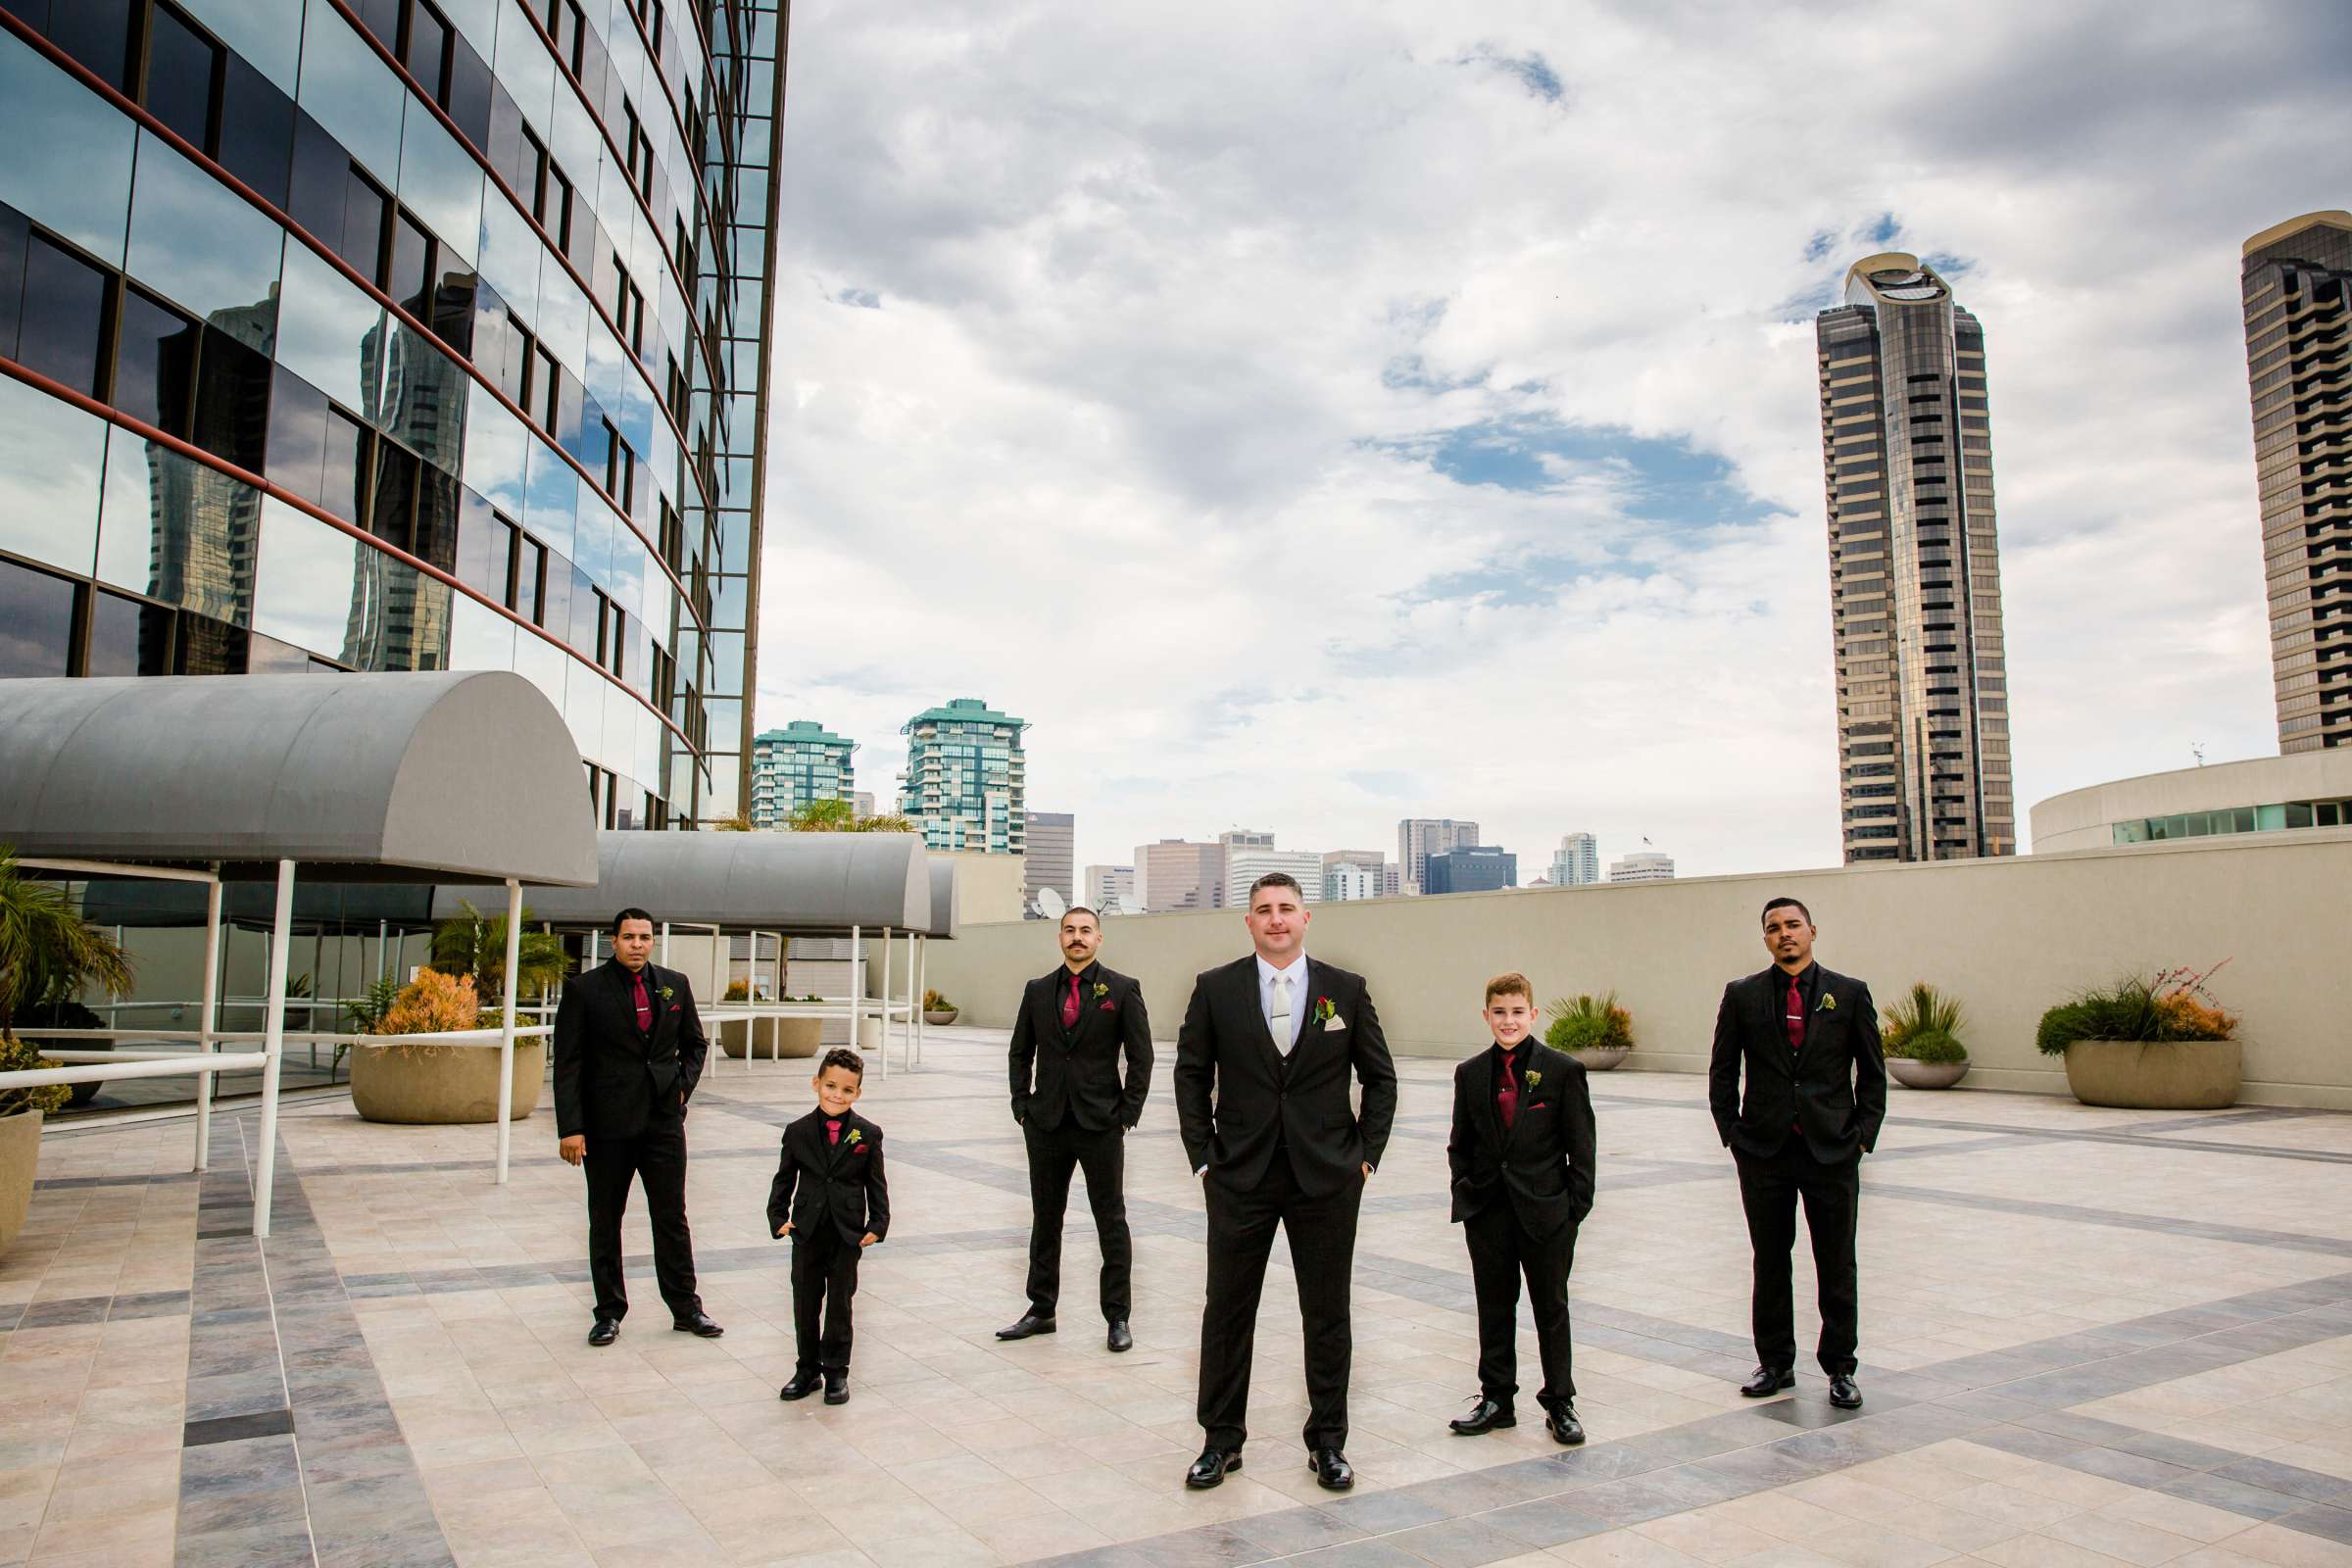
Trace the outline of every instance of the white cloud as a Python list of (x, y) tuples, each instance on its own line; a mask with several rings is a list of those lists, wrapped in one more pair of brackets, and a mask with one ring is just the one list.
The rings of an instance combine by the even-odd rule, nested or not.
[[(1836, 7), (1754, 15), (1717, 6), (1492, 5), (1475, 8), (799, 3), (788, 91), (760, 722), (813, 716), (861, 740), (860, 784), (888, 798), (906, 715), (954, 695), (980, 696), (1030, 720), (1031, 805), (1077, 812), (1079, 861), (1124, 861), (1138, 842), (1248, 823), (1302, 848), (1393, 846), (1400, 814), (1475, 816), (1536, 875), (1561, 832), (1593, 829), (1611, 858), (1647, 836), (1698, 873), (1835, 862), (1838, 851), (1832, 680), (1810, 317), (1891, 214), (1898, 247), (1959, 259), (1958, 295), (1986, 322), (2020, 803), (2099, 778), (2275, 749), (2236, 273), (2239, 241), (2283, 217), (2344, 200), (2309, 174), (2352, 129), (2352, 14), (2325, 4), (2234, 8), (1980, 5), (1970, 15)], [(1557, 431), (1544, 489), (1464, 483), (1446, 430)]]

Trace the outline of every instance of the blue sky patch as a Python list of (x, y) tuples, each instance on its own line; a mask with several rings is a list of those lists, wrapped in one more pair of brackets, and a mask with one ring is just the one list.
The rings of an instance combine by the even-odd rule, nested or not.
[(1421, 460), (1454, 482), (1536, 494), (1557, 489), (1583, 471), (1598, 470), (1616, 481), (1627, 497), (1627, 515), (1646, 520), (1705, 526), (1760, 521), (1781, 512), (1739, 484), (1731, 465), (1721, 457), (1693, 449), (1687, 440), (1637, 436), (1619, 426), (1566, 424), (1544, 416), (1493, 419), (1377, 446)]
[(852, 287), (843, 289), (834, 297), (836, 303), (866, 309), (881, 309), (878, 295), (875, 290)]

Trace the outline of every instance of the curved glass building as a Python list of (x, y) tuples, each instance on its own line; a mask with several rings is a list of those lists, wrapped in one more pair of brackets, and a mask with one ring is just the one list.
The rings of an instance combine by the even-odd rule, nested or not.
[(1845, 303), (1819, 314), (1817, 331), (1838, 710), (1843, 849), (1845, 861), (1936, 859), (2015, 854), (2015, 825), (1984, 333), (1937, 274), (1909, 254), (1886, 253), (1857, 261), (1847, 274)]
[(759, 572), (769, 294), (786, 14), (773, 0), (0, 0), (0, 676), (512, 667), (537, 683), (569, 721), (602, 823), (655, 828), (732, 817), (744, 804)]

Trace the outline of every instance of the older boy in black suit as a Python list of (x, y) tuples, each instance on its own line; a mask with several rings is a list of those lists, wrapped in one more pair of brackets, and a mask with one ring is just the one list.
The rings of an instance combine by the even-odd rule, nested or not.
[(1456, 1435), (1479, 1435), (1515, 1424), (1517, 1305), (1522, 1272), (1527, 1282), (1544, 1378), (1538, 1396), (1553, 1439), (1566, 1446), (1586, 1441), (1574, 1408), (1568, 1283), (1578, 1229), (1594, 1202), (1595, 1123), (1584, 1065), (1532, 1038), (1538, 1015), (1528, 978), (1511, 971), (1489, 981), (1482, 1015), (1494, 1044), (1457, 1066), (1448, 1157), (1453, 1199), (1451, 1219), (1464, 1225), (1478, 1307), (1481, 1393), (1469, 1414), (1449, 1423)]
[(880, 1128), (851, 1109), (861, 1089), (863, 1059), (854, 1051), (837, 1048), (826, 1053), (812, 1081), (818, 1107), (784, 1128), (779, 1168), (771, 1185), (766, 1217), (776, 1237), (794, 1237), (792, 1277), (798, 1358), (795, 1377), (780, 1390), (779, 1398), (797, 1401), (822, 1385), (827, 1405), (849, 1400), (847, 1375), (853, 1336), (852, 1301), (862, 1250), (883, 1241), (891, 1221)]

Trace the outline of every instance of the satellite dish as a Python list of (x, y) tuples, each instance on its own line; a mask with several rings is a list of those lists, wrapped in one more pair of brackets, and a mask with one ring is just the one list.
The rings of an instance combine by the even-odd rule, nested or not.
[(1056, 889), (1049, 887), (1040, 891), (1037, 898), (1037, 906), (1044, 918), (1057, 922), (1068, 909), (1068, 903)]

